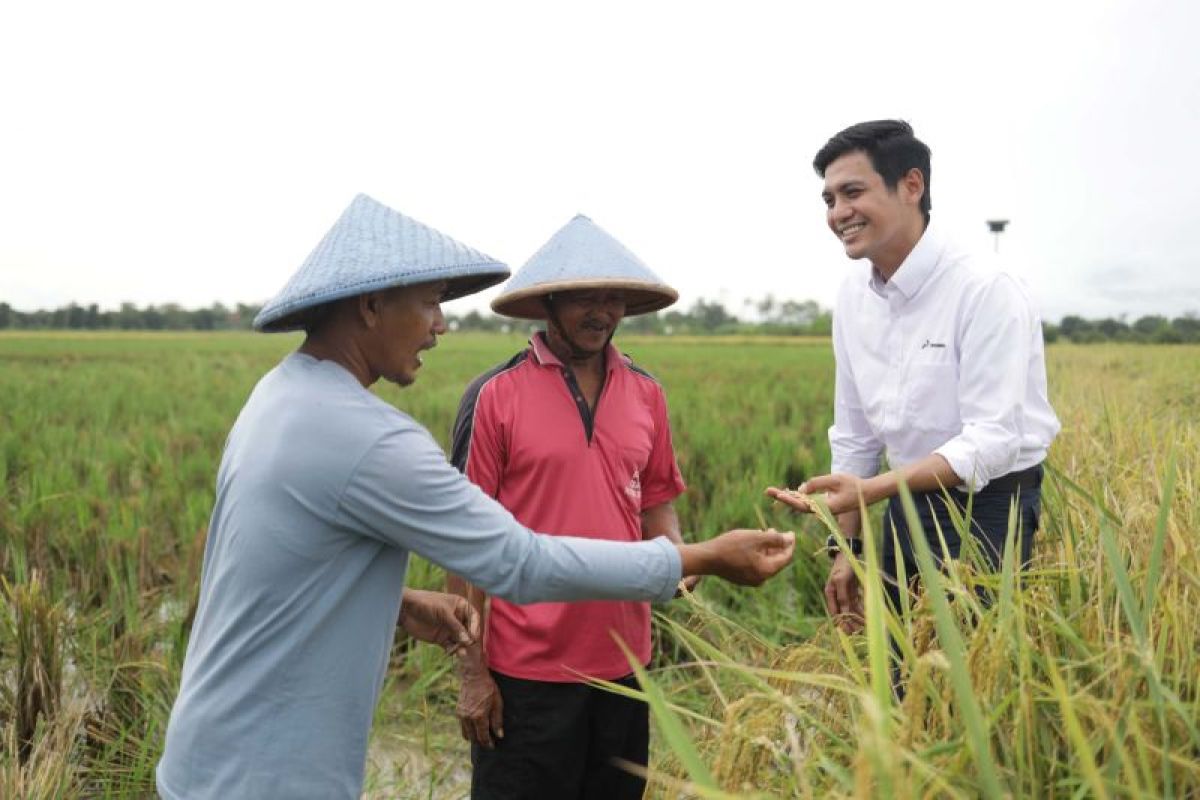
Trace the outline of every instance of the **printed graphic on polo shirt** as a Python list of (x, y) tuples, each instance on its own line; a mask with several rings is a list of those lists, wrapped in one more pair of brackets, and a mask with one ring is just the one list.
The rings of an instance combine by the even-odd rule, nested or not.
[(629, 482), (626, 486), (624, 490), (626, 494), (631, 500), (640, 505), (642, 490), (640, 478), (640, 472), (636, 467)]

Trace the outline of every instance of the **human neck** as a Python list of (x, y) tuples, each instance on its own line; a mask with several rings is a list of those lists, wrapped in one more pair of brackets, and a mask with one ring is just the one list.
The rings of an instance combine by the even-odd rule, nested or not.
[(375, 383), (379, 376), (373, 373), (365, 356), (357, 346), (347, 337), (331, 335), (324, 335), (319, 331), (308, 336), (297, 351), (317, 359), (334, 362), (348, 371), (365, 389)]
[(589, 373), (598, 375), (603, 374), (605, 369), (607, 347), (598, 352), (592, 353), (580, 350), (571, 344), (564, 336), (558, 335), (552, 326), (548, 326), (544, 338), (550, 350), (564, 365), (570, 367), (574, 373)]
[(898, 239), (886, 252), (871, 260), (872, 266), (885, 283), (890, 280), (899, 269), (920, 241), (928, 227), (923, 215), (919, 215), (898, 235)]

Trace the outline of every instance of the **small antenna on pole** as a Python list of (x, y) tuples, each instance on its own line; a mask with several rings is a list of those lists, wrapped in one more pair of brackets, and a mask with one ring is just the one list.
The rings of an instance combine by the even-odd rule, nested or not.
[(987, 220), (987, 224), (991, 233), (994, 235), (994, 252), (999, 253), (999, 244), (1000, 234), (1004, 232), (1010, 220), (1005, 219), (994, 219), (992, 220)]

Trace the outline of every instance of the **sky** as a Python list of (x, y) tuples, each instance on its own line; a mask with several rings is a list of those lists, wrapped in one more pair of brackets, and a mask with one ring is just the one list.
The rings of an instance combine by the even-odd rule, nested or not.
[[(48, 1), (0, 5), (0, 300), (24, 311), (67, 304), (262, 303), (279, 290), (356, 193), (362, 192), (516, 268), (576, 213), (588, 214), (679, 290), (684, 307), (703, 296), (742, 314), (746, 298), (813, 299), (829, 307), (849, 262), (827, 227), (811, 157), (832, 134), (855, 121), (888, 117), (907, 119), (932, 150), (933, 218), (954, 236), (986, 250), (996, 246), (984, 220), (1012, 220), (999, 242), (1001, 257), (1028, 283), (1046, 319), (1200, 312), (1200, 116), (1200, 6), (1190, 2), (858, 2), (496, 2), (66, 3)], [(448, 312), (485, 309), (494, 291), (447, 305)]]

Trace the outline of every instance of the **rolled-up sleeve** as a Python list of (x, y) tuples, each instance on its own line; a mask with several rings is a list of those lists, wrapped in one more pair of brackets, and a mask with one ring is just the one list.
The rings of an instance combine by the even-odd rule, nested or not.
[(966, 317), (972, 321), (962, 338), (959, 362), (958, 401), (963, 431), (933, 451), (944, 457), (966, 486), (979, 490), (995, 479), (1011, 471), (1018, 459), (1023, 433), (1021, 429), (1021, 403), (1026, 394), (1029, 366), (1037, 322), (1019, 285), (1009, 275), (999, 274), (982, 292)]
[(831, 454), (831, 471), (835, 473), (848, 473), (865, 479), (878, 474), (883, 445), (873, 431), (863, 410), (846, 351), (842, 323), (845, 313), (837, 313), (834, 318), (833, 331), (833, 342), (836, 365), (834, 409), (834, 421), (828, 432)]
[(520, 524), (511, 514), (452, 467), (427, 431), (415, 427), (386, 434), (361, 460), (344, 491), (338, 508), (344, 525), (393, 546), (412, 551), (483, 588), (488, 593), (516, 603), (594, 599), (618, 599), (666, 602), (673, 596), (682, 571), (678, 549), (664, 538), (634, 543), (535, 534)]

